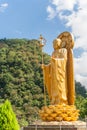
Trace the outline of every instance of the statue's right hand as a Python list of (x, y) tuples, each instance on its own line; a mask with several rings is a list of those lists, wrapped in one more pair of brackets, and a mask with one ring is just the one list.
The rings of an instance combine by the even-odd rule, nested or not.
[(55, 58), (53, 57), (51, 57), (52, 61), (55, 62)]
[(41, 68), (44, 69), (44, 64), (43, 65), (42, 63)]

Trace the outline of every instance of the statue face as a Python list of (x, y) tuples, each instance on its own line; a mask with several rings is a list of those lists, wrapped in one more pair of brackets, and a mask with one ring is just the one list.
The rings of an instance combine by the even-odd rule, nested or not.
[(55, 50), (60, 48), (61, 46), (61, 40), (59, 39), (55, 39), (53, 42), (53, 47)]

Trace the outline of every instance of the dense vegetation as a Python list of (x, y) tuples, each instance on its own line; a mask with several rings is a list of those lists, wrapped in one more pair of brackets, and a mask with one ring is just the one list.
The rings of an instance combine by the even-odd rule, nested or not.
[[(37, 118), (38, 118), (38, 109), (42, 107), (44, 103), (43, 88), (43, 79), (41, 66), (42, 58), (42, 54), (41, 50), (39, 46), (39, 42), (37, 40), (17, 39), (1, 39), (0, 42), (0, 103), (1, 103), (7, 99), (9, 99), (10, 100), (13, 107), (14, 111), (16, 114), (20, 124), (21, 125), (23, 126), (23, 124), (26, 125), (30, 122), (31, 122)], [(76, 104), (79, 109), (81, 109), (81, 117), (84, 117), (85, 114), (87, 114), (87, 112), (85, 108), (87, 107), (86, 90), (85, 87), (80, 84), (81, 83), (76, 82), (76, 98), (77, 96)], [(44, 53), (44, 62), (47, 63), (49, 62), (50, 58), (49, 59), (50, 56)], [(80, 106), (79, 104), (80, 102)]]
[[(34, 40), (18, 39), (11, 39), (5, 40), (7, 39), (1, 39), (0, 42), (0, 102), (2, 103), (4, 100), (9, 99), (11, 102), (13, 106), (14, 111), (15, 111), (20, 123), (24, 124), (35, 119), (38, 115), (38, 111), (43, 105), (43, 80), (41, 67), (42, 57), (41, 49), (40, 49), (38, 41)], [(48, 57), (45, 53), (44, 56), (44, 61), (47, 63), (49, 59), (49, 55)]]
[(76, 82), (75, 84), (76, 88), (75, 86), (76, 90), (76, 105), (77, 107), (80, 111), (80, 117), (78, 118), (83, 119), (85, 120), (85, 116), (87, 119), (87, 89), (86, 91), (85, 86), (82, 86), (80, 82)]

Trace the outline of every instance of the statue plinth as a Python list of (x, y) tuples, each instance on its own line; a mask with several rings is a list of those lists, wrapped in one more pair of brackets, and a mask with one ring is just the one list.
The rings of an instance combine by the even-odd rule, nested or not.
[(46, 130), (50, 129), (51, 130), (68, 130), (66, 129), (71, 130), (85, 130), (86, 128), (86, 123), (81, 121), (75, 121), (71, 122), (63, 121), (59, 122), (55, 121), (47, 122), (40, 121), (36, 121), (36, 123), (35, 121), (33, 125), (29, 125), (28, 127), (24, 127), (23, 130)]

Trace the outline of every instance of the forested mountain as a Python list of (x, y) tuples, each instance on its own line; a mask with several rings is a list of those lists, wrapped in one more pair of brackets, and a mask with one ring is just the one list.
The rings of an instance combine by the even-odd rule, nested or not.
[[(42, 54), (40, 46), (39, 48), (39, 43), (37, 40), (17, 39), (1, 39), (0, 42), (0, 103), (2, 103), (7, 99), (9, 99), (11, 102), (14, 110), (18, 118), (20, 124), (25, 125), (25, 124), (38, 118), (38, 109), (42, 107), (44, 102), (43, 89), (43, 76), (41, 67), (42, 59)], [(76, 82), (76, 95), (77, 99), (76, 104), (79, 109), (79, 102), (82, 97), (85, 101), (86, 95), (86, 89), (80, 83)], [(50, 59), (50, 56), (44, 53), (44, 63), (48, 63)]]

